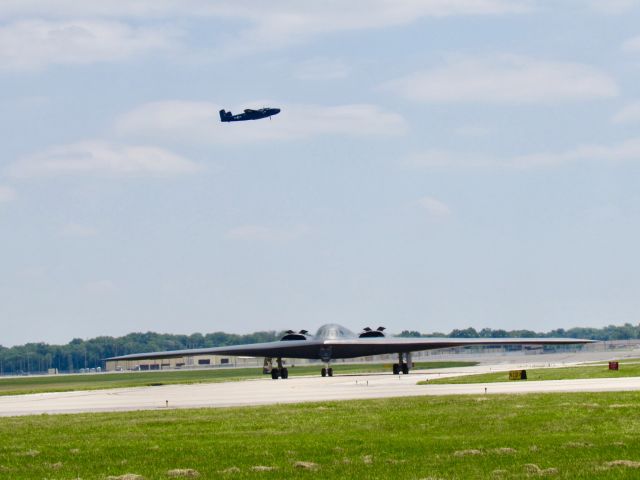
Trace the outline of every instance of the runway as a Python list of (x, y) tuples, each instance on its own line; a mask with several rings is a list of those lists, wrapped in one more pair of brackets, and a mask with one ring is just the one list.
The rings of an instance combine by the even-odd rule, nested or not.
[(0, 397), (0, 416), (20, 416), (25, 415), (154, 410), (178, 408), (221, 407), (231, 407), (358, 399), (366, 399), (431, 395), (457, 395), (461, 394), (480, 395), (556, 392), (594, 392), (640, 390), (640, 377), (543, 381), (528, 381), (482, 384), (416, 385), (419, 381), (448, 376), (453, 376), (490, 371), (515, 369), (526, 366), (520, 365), (495, 365), (460, 368), (447, 371), (413, 372), (409, 375), (396, 376), (389, 374), (361, 375), (340, 375), (332, 377), (291, 377), (285, 380), (260, 379), (234, 382), (160, 386), (102, 390), (49, 393)]

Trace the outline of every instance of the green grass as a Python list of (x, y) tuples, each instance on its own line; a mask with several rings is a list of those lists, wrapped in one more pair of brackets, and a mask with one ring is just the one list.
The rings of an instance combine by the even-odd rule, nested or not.
[[(609, 462), (624, 461), (640, 462), (640, 392), (424, 397), (224, 409), (177, 410), (0, 418), (0, 479), (101, 479), (133, 472), (147, 479), (169, 479), (167, 471), (178, 468), (198, 470), (201, 479), (319, 479), (523, 479), (543, 476), (556, 479), (636, 479), (640, 474), (640, 463), (616, 466)], [(294, 467), (297, 461), (314, 462), (315, 470)], [(260, 472), (250, 469), (258, 465), (274, 469)]]
[[(110, 388), (119, 388), (155, 385), (232, 381), (254, 378), (264, 378), (260, 367), (237, 369), (213, 369), (170, 371), (113, 373), (74, 375), (61, 375), (25, 377), (9, 377), (0, 379), (0, 395), (9, 395), (80, 390), (90, 390)], [(362, 373), (372, 373), (390, 371), (391, 367), (385, 364), (338, 364), (333, 366), (335, 374)], [(476, 365), (476, 362), (416, 362), (415, 368), (444, 368)], [(321, 365), (289, 367), (289, 376), (312, 375), (319, 375)]]
[[(574, 367), (535, 369), (527, 370), (527, 377), (528, 381), (546, 380), (558, 380), (592, 378), (604, 378), (633, 377), (640, 376), (640, 363), (620, 363), (620, 370), (616, 371), (612, 370), (608, 370), (608, 364)], [(509, 371), (456, 377), (435, 379), (427, 382), (418, 382), (422, 384), (451, 384), (474, 383), (484, 383), (509, 382)]]

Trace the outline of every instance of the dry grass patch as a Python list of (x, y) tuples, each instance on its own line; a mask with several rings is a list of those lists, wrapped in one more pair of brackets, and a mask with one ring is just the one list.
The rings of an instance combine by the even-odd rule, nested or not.
[(624, 460), (616, 460), (609, 462), (605, 463), (605, 466), (609, 468), (617, 467), (636, 468), (640, 468), (640, 462), (638, 461)]
[(318, 470), (320, 466), (316, 463), (307, 461), (297, 461), (293, 464), (295, 468), (298, 468), (308, 470)]
[(484, 453), (480, 450), (476, 449), (468, 449), (466, 450), (456, 451), (452, 454), (456, 457), (471, 456), (477, 455), (481, 455)]
[(362, 457), (363, 463), (367, 464), (371, 464), (373, 463), (373, 459), (372, 455), (366, 455)]
[(144, 480), (144, 476), (132, 473), (127, 473), (119, 476), (109, 476), (108, 475), (107, 480)]
[(544, 469), (535, 464), (526, 464), (522, 467), (524, 467), (524, 471), (530, 475), (543, 476), (547, 476), (554, 475), (558, 474), (558, 469), (553, 467), (548, 468)]
[(57, 462), (55, 463), (48, 463), (47, 466), (52, 469), (54, 470), (58, 470), (63, 467), (63, 463), (61, 462)]
[(268, 466), (257, 465), (257, 466), (250, 467), (252, 471), (263, 472), (268, 471), (272, 471), (276, 469), (276, 467)]
[(568, 448), (589, 448), (595, 446), (591, 443), (587, 442), (578, 442), (572, 441), (567, 443), (563, 445)]
[(34, 457), (40, 454), (41, 453), (37, 450), (30, 450), (23, 452), (18, 452), (14, 454), (17, 456), (23, 456)]
[(199, 477), (199, 472), (193, 469), (173, 469), (166, 472), (169, 477), (175, 478), (178, 477), (183, 477), (192, 478)]
[(240, 468), (236, 467), (237, 466), (233, 466), (218, 472), (222, 474), (227, 474), (238, 473), (241, 471)]
[(513, 448), (509, 447), (499, 447), (501, 448), (496, 448), (492, 451), (500, 455), (513, 454), (517, 452), (517, 450)]

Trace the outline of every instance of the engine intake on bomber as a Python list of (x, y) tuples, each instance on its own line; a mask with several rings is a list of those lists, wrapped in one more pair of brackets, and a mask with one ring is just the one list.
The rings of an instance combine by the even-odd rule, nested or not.
[(301, 330), (298, 332), (296, 332), (292, 330), (287, 330), (284, 335), (281, 339), (281, 341), (292, 340), (307, 340), (307, 336), (309, 332), (306, 330)]
[(383, 332), (386, 328), (381, 326), (374, 330), (373, 330), (369, 327), (365, 327), (361, 333), (359, 334), (359, 338), (385, 337), (385, 334)]

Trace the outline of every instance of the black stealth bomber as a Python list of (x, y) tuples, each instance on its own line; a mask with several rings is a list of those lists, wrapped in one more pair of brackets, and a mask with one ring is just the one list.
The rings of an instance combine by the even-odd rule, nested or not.
[(220, 117), (221, 122), (232, 122), (239, 121), (256, 120), (270, 117), (281, 112), (279, 108), (262, 108), (257, 110), (249, 109), (245, 109), (243, 113), (234, 115), (230, 112), (223, 109), (219, 111)]
[(409, 373), (410, 352), (443, 348), (478, 345), (559, 345), (592, 343), (592, 340), (568, 338), (441, 338), (431, 337), (413, 338), (387, 337), (384, 332), (384, 327), (379, 327), (375, 330), (367, 327), (358, 335), (338, 324), (328, 324), (321, 326), (314, 337), (305, 330), (297, 332), (289, 330), (279, 341), (231, 346), (158, 352), (143, 353), (120, 356), (106, 359), (112, 361), (170, 358), (209, 354), (218, 355), (265, 357), (265, 364), (271, 366), (271, 360), (276, 358), (277, 366), (270, 369), (273, 379), (288, 378), (288, 370), (283, 365), (282, 358), (320, 359), (327, 365), (321, 369), (322, 376), (333, 376), (333, 370), (330, 366), (330, 360), (397, 353), (400, 362), (393, 365), (393, 374)]

